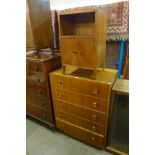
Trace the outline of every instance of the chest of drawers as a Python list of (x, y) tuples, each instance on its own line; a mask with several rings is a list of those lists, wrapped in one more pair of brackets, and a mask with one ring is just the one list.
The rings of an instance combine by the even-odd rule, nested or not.
[(117, 76), (117, 71), (113, 70), (105, 69), (104, 71), (100, 70), (97, 74), (97, 79), (95, 80), (88, 78), (84, 78), (88, 72), (82, 72), (81, 69), (77, 69), (74, 67), (66, 67), (67, 75), (62, 74), (61, 69), (50, 73), (50, 80), (52, 91), (54, 110), (56, 121), (56, 126), (59, 130), (63, 132), (84, 142), (99, 148), (104, 148), (107, 135), (107, 126), (108, 118), (109, 104), (111, 89), (115, 80)]
[(41, 54), (43, 55), (39, 58), (35, 58), (35, 56), (29, 55), (27, 56), (26, 63), (26, 114), (37, 119), (51, 126), (53, 123), (54, 118), (53, 115), (53, 111), (51, 94), (49, 80), (49, 72), (50, 72), (57, 69), (57, 68), (61, 67), (61, 59), (60, 55), (56, 54), (50, 55)]

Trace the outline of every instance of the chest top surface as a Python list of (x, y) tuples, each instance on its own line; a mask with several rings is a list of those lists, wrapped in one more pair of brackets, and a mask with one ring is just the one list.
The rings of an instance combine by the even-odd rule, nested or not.
[(110, 84), (110, 85), (114, 83), (114, 82), (117, 77), (117, 70), (109, 69), (104, 69), (104, 72), (101, 68), (97, 73), (96, 79), (92, 79), (92, 76), (93, 72), (91, 70), (77, 69), (77, 67), (67, 67), (66, 70), (66, 74), (64, 74), (62, 73), (62, 69), (59, 69), (49, 74), (52, 75), (57, 75), (64, 76), (72, 78), (81, 79), (86, 80), (92, 82), (98, 82), (103, 83)]
[(120, 93), (129, 94), (129, 80), (119, 79), (117, 79), (112, 89), (117, 92)]

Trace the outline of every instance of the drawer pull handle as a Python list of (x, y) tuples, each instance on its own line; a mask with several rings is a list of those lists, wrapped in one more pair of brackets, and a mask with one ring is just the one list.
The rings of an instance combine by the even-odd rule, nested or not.
[(47, 117), (46, 114), (43, 114), (43, 117), (46, 118)]
[(91, 139), (94, 143), (95, 140), (95, 137), (91, 137)]
[(82, 53), (79, 51), (72, 51), (72, 53), (76, 55), (80, 55)]
[(95, 108), (97, 107), (97, 103), (95, 101), (93, 104), (94, 109)]
[(96, 120), (96, 115), (94, 115), (92, 116), (93, 120)]
[(42, 94), (43, 93), (42, 90), (39, 90), (39, 94)]
[(59, 81), (57, 82), (58, 86), (61, 86), (63, 84), (61, 83), (63, 82)]
[(59, 96), (60, 98), (63, 97), (63, 94), (60, 93)]
[(64, 106), (61, 104), (58, 106), (61, 108)]
[(96, 131), (96, 127), (93, 126), (92, 129), (94, 131)]
[(96, 90), (95, 88), (93, 91), (94, 94), (97, 94), (98, 92), (97, 88)]
[(37, 79), (37, 82), (40, 82), (40, 79)]

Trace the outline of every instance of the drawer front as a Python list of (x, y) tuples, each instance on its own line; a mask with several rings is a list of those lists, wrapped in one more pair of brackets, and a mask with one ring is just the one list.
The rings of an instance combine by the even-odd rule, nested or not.
[(104, 126), (102, 125), (100, 125), (96, 123), (89, 121), (85, 119), (83, 119), (80, 117), (78, 117), (74, 115), (68, 113), (61, 110), (59, 110), (55, 109), (55, 114), (56, 118), (58, 118), (65, 121), (78, 126), (86, 129), (99, 134), (102, 135), (104, 135)]
[(39, 97), (29, 94), (27, 94), (26, 97), (26, 103), (36, 105), (40, 107), (41, 108), (43, 108), (48, 110), (48, 100), (41, 97)]
[(41, 84), (45, 84), (47, 80), (45, 75), (43, 74), (45, 73), (39, 72), (34, 72), (27, 70), (26, 73), (26, 80), (33, 83)]
[(69, 103), (54, 99), (54, 109), (57, 109), (62, 110), (69, 113), (73, 114), (77, 116), (79, 116), (88, 120), (99, 123), (104, 125), (105, 123), (105, 121), (106, 115), (103, 113), (88, 109), (84, 108), (81, 107), (76, 105), (70, 104)]
[(107, 84), (101, 83), (90, 81), (83, 79), (79, 79), (71, 76), (65, 77), (67, 76), (52, 75), (51, 78), (51, 83), (53, 86), (51, 87), (54, 87), (58, 89), (65, 89), (79, 93), (81, 93), (92, 96), (97, 97), (101, 97), (103, 99), (108, 99), (109, 91), (109, 85)]
[(31, 61), (27, 60), (26, 63), (26, 70), (32, 71), (37, 73), (38, 72), (44, 72), (45, 68), (44, 67), (45, 64), (41, 62)]
[(94, 42), (94, 38), (61, 38), (61, 45), (62, 59), (64, 64), (76, 65), (76, 66), (80, 67), (87, 68), (91, 69), (94, 68), (95, 60), (96, 47)]
[(49, 122), (50, 121), (49, 116), (49, 112), (46, 110), (41, 109), (35, 106), (36, 105), (26, 104), (26, 112), (27, 114), (39, 119), (45, 121)]
[(73, 137), (86, 143), (94, 146), (99, 148), (103, 148), (104, 140), (104, 136), (100, 136), (96, 134), (94, 134), (90, 132), (89, 131), (78, 127), (68, 123), (64, 121), (62, 121), (58, 119), (56, 119), (56, 125), (59, 130)]
[(34, 84), (35, 85), (28, 84), (27, 82), (26, 87), (26, 92), (27, 96), (28, 94), (38, 97), (47, 98), (48, 96), (47, 87)]
[(88, 108), (102, 112), (106, 112), (107, 110), (107, 106), (108, 102), (107, 100), (103, 100), (98, 98), (90, 97), (92, 96), (87, 96), (80, 94), (69, 91), (67, 91), (60, 89), (55, 89), (54, 88), (53, 93), (54, 98), (58, 98), (60, 100), (69, 102), (75, 104), (80, 105), (80, 106)]

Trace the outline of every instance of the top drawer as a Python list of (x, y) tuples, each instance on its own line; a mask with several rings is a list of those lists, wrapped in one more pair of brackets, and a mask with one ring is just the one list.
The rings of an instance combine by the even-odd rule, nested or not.
[(58, 89), (62, 88), (60, 89), (65, 89), (79, 93), (81, 93), (92, 96), (96, 97), (100, 97), (104, 99), (108, 99), (109, 91), (109, 85), (107, 84), (92, 81), (90, 81), (83, 79), (77, 78), (70, 76), (71, 77), (67, 76), (52, 75), (51, 78), (51, 86), (56, 88)]
[(44, 64), (41, 62), (31, 61), (27, 60), (26, 63), (26, 69), (34, 72), (43, 72), (44, 70)]

